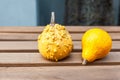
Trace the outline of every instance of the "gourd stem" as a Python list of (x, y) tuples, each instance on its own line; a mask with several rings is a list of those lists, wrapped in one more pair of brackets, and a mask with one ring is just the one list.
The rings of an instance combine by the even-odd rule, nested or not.
[(87, 60), (85, 59), (83, 59), (82, 65), (86, 65), (87, 64)]
[(55, 12), (51, 12), (51, 23), (50, 21), (51, 26), (54, 26), (55, 22)]

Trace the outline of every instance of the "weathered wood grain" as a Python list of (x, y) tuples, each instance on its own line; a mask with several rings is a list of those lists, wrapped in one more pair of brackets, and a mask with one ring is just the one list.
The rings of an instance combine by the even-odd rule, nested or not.
[[(36, 52), (30, 53), (30, 52), (28, 53), (23, 53), (25, 54), (17, 53), (0, 53), (0, 66), (3, 67), (7, 67), (5, 66), (12, 67), (27, 67), (25, 66), (31, 67), (46, 66), (80, 66), (82, 62), (81, 53), (82, 52), (74, 52), (70, 54), (70, 56), (60, 61), (56, 62), (50, 61), (43, 58), (40, 54), (41, 53)], [(102, 59), (96, 61), (92, 63), (87, 64), (89, 65), (120, 65), (120, 60), (119, 56), (120, 58), (120, 53), (118, 52), (110, 52), (108, 56)]]
[(0, 70), (0, 79), (3, 80), (119, 80), (120, 78), (119, 73), (120, 75), (120, 66), (119, 66), (113, 65), (115, 66), (68, 66), (70, 67), (66, 66), (64, 66), (60, 67), (62, 66), (44, 67), (1, 67)]
[[(71, 33), (72, 39), (74, 41), (80, 41), (81, 40), (84, 33)], [(120, 41), (120, 33), (109, 33), (113, 41)]]
[[(41, 33), (43, 31), (44, 27), (45, 26), (40, 26), (38, 27), (0, 27), (0, 33)], [(120, 32), (119, 29), (120, 31), (120, 27), (114, 26), (66, 26), (66, 28), (69, 32), (74, 33), (81, 32), (79, 33), (84, 32), (85, 32), (85, 31), (94, 27), (96, 27), (101, 28), (109, 32), (115, 33)]]
[[(0, 41), (0, 52), (38, 52), (38, 46), (37, 48), (38, 44), (37, 41)], [(74, 44), (73, 51), (73, 52), (77, 52), (75, 51), (80, 52), (81, 50), (81, 41), (73, 41), (73, 46)], [(113, 41), (112, 48), (111, 52), (112, 51), (120, 51), (120, 41)]]
[(91, 63), (88, 63), (87, 66), (83, 66), (81, 65), (82, 61), (81, 54), (81, 38), (84, 32), (89, 29), (93, 28), (93, 26), (90, 27), (86, 26), (77, 26), (79, 27), (74, 26), (70, 26), (65, 28), (71, 33), (74, 45), (74, 49), (73, 50), (70, 54), (70, 56), (60, 61), (56, 62), (51, 61), (44, 59), (38, 51), (37, 46), (37, 38), (38, 36), (42, 31), (44, 27), (0, 27), (0, 80), (118, 80), (120, 79), (119, 74), (120, 76), (120, 27), (116, 27), (116, 26), (109, 27), (99, 26), (99, 27), (104, 29), (109, 32), (113, 40), (113, 43), (111, 52), (104, 58)]
[(0, 33), (0, 41), (36, 41), (38, 37), (39, 34), (35, 34), (31, 33), (32, 34), (28, 33)]
[[(0, 41), (36, 41), (38, 39), (38, 35), (41, 35), (38, 33), (0, 33)], [(72, 39), (74, 41), (80, 41), (81, 40), (84, 33), (71, 33)], [(110, 34), (112, 38), (112, 40), (116, 41), (120, 41), (120, 33), (110, 33)]]
[(120, 32), (120, 27), (113, 26), (111, 27), (107, 27), (99, 26), (99, 27), (104, 29), (109, 32), (112, 37), (113, 41), (112, 49), (110, 53), (104, 58), (96, 61), (92, 63), (88, 63), (87, 66), (82, 66), (81, 49), (81, 38), (84, 32), (89, 29), (92, 28), (93, 28), (93, 26), (89, 27), (88, 26), (80, 27), (73, 26), (69, 27), (66, 27), (69, 32), (71, 33), (74, 45), (74, 48), (69, 57), (57, 62), (50, 61), (43, 58), (38, 51), (37, 46), (37, 38), (38, 36), (42, 31), (44, 27), (0, 27), (0, 80), (89, 80), (119, 80), (120, 78)]

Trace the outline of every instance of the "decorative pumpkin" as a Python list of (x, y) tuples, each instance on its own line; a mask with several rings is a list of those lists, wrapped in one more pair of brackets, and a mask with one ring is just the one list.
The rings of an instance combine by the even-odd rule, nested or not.
[(73, 45), (71, 37), (67, 30), (66, 31), (65, 27), (58, 24), (54, 24), (50, 23), (52, 24), (48, 24), (40, 35), (39, 34), (38, 41), (38, 47), (39, 51), (42, 55), (44, 57), (47, 59), (54, 61), (57, 61), (62, 59), (68, 56), (69, 56), (70, 52), (72, 51)]
[(87, 60), (88, 62), (92, 62), (96, 60), (96, 59), (100, 59), (104, 57), (110, 52), (112, 45), (112, 40), (110, 34), (109, 36), (109, 32), (108, 34), (105, 30), (98, 28), (93, 28), (91, 29), (86, 31), (82, 38), (82, 57), (84, 60), (83, 59), (83, 64), (86, 64)]

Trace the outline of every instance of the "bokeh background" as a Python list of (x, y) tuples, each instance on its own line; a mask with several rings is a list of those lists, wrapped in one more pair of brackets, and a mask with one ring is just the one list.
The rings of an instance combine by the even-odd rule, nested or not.
[(120, 25), (120, 0), (0, 0), (0, 26), (29, 26), (43, 26), (49, 24), (50, 18), (50, 14), (53, 10), (55, 12), (56, 16), (56, 23), (62, 24), (65, 25), (73, 25), (90, 26), (94, 25), (111, 26), (116, 26)]

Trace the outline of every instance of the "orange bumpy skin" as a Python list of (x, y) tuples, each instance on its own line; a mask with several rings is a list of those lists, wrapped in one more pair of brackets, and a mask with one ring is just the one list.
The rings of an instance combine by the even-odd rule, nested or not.
[(70, 52), (72, 51), (73, 45), (71, 37), (67, 30), (66, 31), (65, 27), (58, 24), (53, 25), (55, 26), (48, 25), (46, 26), (43, 32), (39, 35), (38, 40), (38, 47), (39, 51), (42, 55), (44, 57), (47, 59), (51, 60), (56, 61), (60, 60), (68, 56), (69, 56)]

